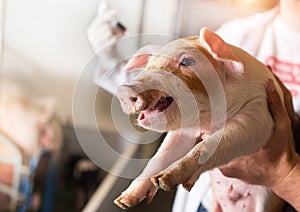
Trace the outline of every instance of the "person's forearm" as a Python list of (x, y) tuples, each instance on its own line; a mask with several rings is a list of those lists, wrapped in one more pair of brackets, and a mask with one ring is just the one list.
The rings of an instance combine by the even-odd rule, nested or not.
[(297, 162), (292, 165), (291, 164), (292, 168), (288, 175), (279, 183), (278, 184), (271, 187), (274, 192), (290, 204), (298, 211), (300, 211), (300, 203), (299, 199), (300, 195), (300, 157), (297, 158)]

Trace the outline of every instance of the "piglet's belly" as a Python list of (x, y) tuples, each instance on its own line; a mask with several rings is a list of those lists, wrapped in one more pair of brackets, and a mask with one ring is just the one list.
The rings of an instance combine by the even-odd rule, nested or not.
[[(264, 202), (266, 192), (266, 188), (262, 186), (250, 185), (242, 182), (242, 181), (232, 178), (225, 177), (218, 169), (215, 169), (210, 172), (211, 177), (211, 181), (214, 191), (214, 197), (223, 211), (233, 212), (236, 211), (250, 212), (257, 211), (258, 208), (261, 208), (257, 204)], [(258, 199), (260, 203), (257, 202)]]

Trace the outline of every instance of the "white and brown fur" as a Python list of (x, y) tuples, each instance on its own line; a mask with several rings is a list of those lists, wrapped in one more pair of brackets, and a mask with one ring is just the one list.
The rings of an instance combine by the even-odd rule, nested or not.
[[(152, 55), (146, 65), (144, 71), (133, 80), (130, 85), (123, 85), (118, 88), (118, 95), (124, 112), (128, 114), (135, 113), (142, 113), (157, 102), (161, 97), (170, 96), (175, 100), (166, 109), (149, 114), (137, 121), (140, 126), (151, 130), (168, 133), (161, 146), (138, 179), (134, 180), (130, 186), (114, 202), (123, 208), (131, 208), (146, 198), (150, 203), (158, 188), (166, 190), (174, 189), (177, 185), (182, 184), (189, 191), (201, 173), (223, 165), (235, 158), (256, 152), (266, 143), (273, 130), (273, 120), (269, 113), (266, 99), (265, 86), (268, 79), (275, 79), (267, 67), (241, 49), (225, 43), (222, 39), (210, 30), (203, 28), (199, 36), (180, 39), (167, 44), (157, 55)], [(251, 204), (255, 211), (274, 211), (274, 208), (282, 206), (282, 201), (268, 189), (264, 187), (260, 187), (264, 192), (258, 192)], [(221, 86), (216, 86), (216, 89), (223, 89), (226, 109), (226, 115), (224, 120), (224, 114), (214, 114), (210, 100), (214, 97), (209, 89), (214, 89), (213, 85), (207, 90), (207, 85), (217, 82), (215, 78), (221, 81)], [(196, 63), (191, 66), (182, 66), (180, 62), (183, 57), (192, 57)], [(223, 207), (217, 197), (215, 211)], [(212, 121), (212, 115), (220, 116), (220, 122)], [(217, 185), (212, 174), (212, 183), (215, 189)], [(279, 87), (276, 83), (276, 89), (281, 92)], [(200, 135), (202, 142), (198, 143)]]

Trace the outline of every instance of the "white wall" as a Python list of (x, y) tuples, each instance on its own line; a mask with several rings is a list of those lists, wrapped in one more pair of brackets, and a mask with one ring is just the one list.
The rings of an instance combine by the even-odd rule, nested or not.
[(177, 7), (178, 7), (179, 0), (148, 0), (145, 4), (145, 10), (143, 28), (143, 32), (146, 33), (156, 33), (168, 35), (174, 35), (174, 27), (176, 24)]
[[(1, 52), (2, 47), (3, 31), (2, 32), (3, 28), (4, 27), (1, 27), (3, 22), (4, 12), (4, 1), (0, 1), (0, 61), (1, 63), (2, 54), (2, 50)], [(1, 72), (1, 68), (0, 70)]]
[[(23, 82), (30, 88), (34, 90), (37, 94), (57, 97), (57, 106), (59, 114), (63, 119), (71, 119), (73, 90), (77, 79), (83, 69), (93, 54), (86, 38), (86, 28), (94, 17), (100, 0), (6, 0), (5, 22), (4, 41), (5, 39), (4, 66), (3, 73), (4, 77), (13, 77)], [(129, 33), (133, 34), (138, 33), (140, 29), (144, 32), (149, 33), (171, 34), (184, 35), (199, 31), (199, 26), (203, 25), (215, 27), (215, 26), (237, 14), (242, 15), (244, 11), (229, 10), (229, 14), (225, 11), (227, 7), (222, 6), (214, 0), (146, 0), (109, 0), (110, 5), (116, 9), (119, 20), (129, 29)], [(81, 124), (84, 126), (90, 126), (90, 122), (84, 118), (83, 113)], [(145, 7), (144, 14), (142, 14), (142, 5), (145, 1)], [(87, 80), (87, 86), (93, 82)], [(82, 111), (87, 110), (83, 104)], [(141, 26), (141, 19), (143, 16), (144, 20)], [(177, 8), (182, 8), (181, 13)], [(208, 11), (215, 10), (215, 13)]]
[[(50, 95), (57, 97), (57, 107), (60, 115), (65, 119), (70, 119), (71, 115), (73, 90), (78, 76), (93, 54), (86, 38), (86, 28), (94, 17), (99, 3), (99, 0), (6, 0), (5, 23), (5, 33), (4, 35), (5, 41), (4, 66), (3, 77), (13, 77), (23, 82), (40, 95)], [(119, 1), (115, 0), (110, 3), (114, 5), (122, 21), (125, 25), (129, 25), (132, 32), (136, 33), (138, 27), (136, 21), (139, 17), (139, 12), (138, 8), (127, 7), (129, 1), (139, 6), (138, 0), (125, 0)], [(83, 125), (89, 124), (83, 120)]]
[(85, 29), (92, 17), (96, 9), (97, 1), (71, 0), (66, 0), (62, 1), (56, 0), (29, 0), (25, 1), (19, 0), (7, 0), (6, 5), (5, 30), (4, 77), (12, 76), (25, 83), (32, 89), (41, 95), (49, 95), (57, 97), (59, 113), (65, 117), (71, 116), (71, 105), (73, 88), (76, 78), (92, 53), (86, 41), (85, 34)]
[(194, 35), (198, 33), (200, 28), (205, 26), (215, 30), (223, 23), (232, 19), (252, 14), (256, 12), (262, 11), (267, 8), (260, 6), (254, 5), (231, 4), (227, 2), (231, 0), (221, 0), (217, 1), (207, 0), (183, 0), (180, 5), (181, 9), (179, 15), (178, 23), (176, 26), (176, 34), (180, 37), (185, 36), (189, 36)]

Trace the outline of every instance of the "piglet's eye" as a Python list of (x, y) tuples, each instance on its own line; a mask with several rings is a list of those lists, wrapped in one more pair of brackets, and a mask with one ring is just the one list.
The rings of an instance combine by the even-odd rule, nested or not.
[(191, 66), (195, 64), (195, 60), (192, 58), (183, 58), (180, 63), (180, 65), (185, 66)]

